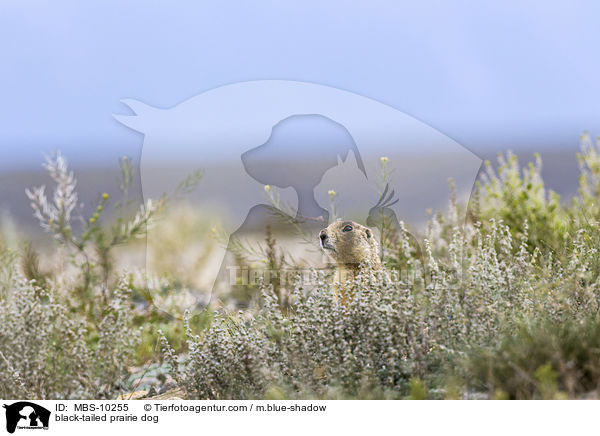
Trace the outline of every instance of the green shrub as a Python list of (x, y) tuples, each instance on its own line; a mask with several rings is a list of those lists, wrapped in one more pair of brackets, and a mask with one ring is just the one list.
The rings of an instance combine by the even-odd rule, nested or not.
[[(218, 316), (210, 328), (197, 336), (188, 328), (189, 353), (186, 366), (178, 372), (176, 363), (172, 365), (174, 378), (178, 379), (191, 398), (212, 398), (217, 399), (262, 397), (277, 390), (294, 397), (357, 396), (368, 386), (408, 393), (410, 377), (425, 376), (436, 357), (431, 351), (425, 319), (405, 289), (391, 284), (384, 285), (379, 291), (370, 291), (365, 278), (357, 278), (356, 283), (360, 290), (348, 306), (341, 305), (326, 282), (321, 282), (314, 293), (306, 294), (299, 285), (291, 295), (289, 306), (284, 312), (270, 286), (263, 293), (264, 305), (255, 318), (240, 314), (236, 317)], [(163, 347), (167, 358), (176, 355), (164, 337)]]
[(541, 157), (522, 170), (513, 154), (501, 159), (496, 171), (489, 166), (477, 189), (465, 226), (456, 225), (460, 206), (453, 201), (447, 214), (435, 214), (428, 227), (419, 255), (404, 231), (387, 238), (388, 265), (405, 266), (408, 272), (390, 281), (374, 283), (358, 280), (353, 284), (358, 293), (348, 306), (338, 304), (332, 284), (321, 279), (313, 286), (298, 286), (293, 290), (287, 310), (283, 312), (269, 287), (264, 287), (263, 305), (257, 313), (247, 311), (236, 316), (217, 315), (211, 327), (197, 334), (188, 329), (188, 350), (183, 367), (174, 358), (176, 353), (164, 336), (162, 340), (164, 356), (172, 361), (172, 373), (191, 398), (275, 398), (294, 397), (349, 398), (472, 398), (482, 394), (492, 398), (547, 398), (578, 397), (598, 389), (600, 378), (597, 368), (600, 332), (597, 315), (600, 311), (598, 200), (600, 185), (600, 152), (583, 140), (580, 158), (582, 171), (580, 194), (569, 204), (545, 188), (541, 175)]
[[(100, 194), (96, 210), (89, 218), (77, 220), (74, 216), (78, 205), (77, 182), (65, 159), (60, 154), (48, 159), (44, 165), (55, 185), (52, 197), (48, 197), (43, 186), (26, 191), (36, 217), (42, 227), (51, 234), (57, 243), (56, 250), (51, 252), (58, 264), (62, 263), (74, 268), (56, 274), (42, 271), (39, 264), (40, 253), (29, 243), (19, 254), (0, 245), (0, 323), (3, 327), (0, 333), (0, 398), (68, 399), (73, 398), (114, 398), (120, 393), (131, 388), (130, 368), (150, 355), (148, 342), (156, 344), (156, 328), (151, 333), (153, 338), (149, 339), (146, 329), (143, 348), (140, 344), (140, 326), (155, 322), (173, 323), (174, 318), (153, 304), (159, 291), (147, 287), (146, 273), (135, 272), (143, 283), (134, 285), (134, 274), (116, 272), (114, 250), (144, 235), (148, 226), (154, 222), (170, 198), (175, 198), (190, 191), (200, 179), (201, 173), (195, 172), (181, 183), (171, 197), (164, 196), (156, 202), (149, 200), (135, 212), (128, 216), (127, 192), (132, 180), (132, 168), (126, 157), (121, 161), (122, 179), (120, 183), (123, 199), (114, 204), (114, 215), (105, 217), (110, 202), (108, 194)], [(174, 334), (169, 337), (177, 342), (178, 335)]]
[(132, 363), (139, 337), (131, 322), (132, 314), (126, 282), (121, 282), (114, 292), (114, 297), (93, 330), (89, 330), (87, 317), (71, 311), (63, 296), (51, 290), (46, 290), (22, 279), (16, 277), (10, 288), (0, 295), (0, 323), (3, 327), (0, 333), (0, 398), (60, 399), (79, 398), (111, 398), (124, 387), (120, 383), (127, 373), (127, 367)]
[(522, 321), (514, 330), (503, 333), (492, 347), (475, 349), (470, 352), (467, 367), (471, 385), (474, 389), (486, 391), (493, 395), (496, 391), (502, 391), (513, 399), (549, 399), (569, 397), (573, 398), (596, 392), (600, 387), (600, 319), (596, 316), (589, 316), (580, 321), (567, 316), (558, 322), (542, 315), (541, 319), (530, 319)]
[[(128, 368), (154, 356), (153, 349), (159, 340), (169, 371), (191, 398), (210, 399), (267, 398), (557, 398), (590, 396), (599, 390), (600, 378), (598, 367), (600, 344), (600, 206), (600, 149), (584, 134), (579, 159), (581, 170), (579, 194), (568, 203), (546, 189), (541, 176), (541, 158), (522, 169), (513, 155), (501, 159), (495, 171), (490, 164), (468, 208), (468, 223), (458, 226), (457, 213), (467, 207), (452, 200), (448, 212), (433, 215), (419, 248), (401, 223), (399, 232), (386, 235), (384, 262), (403, 271), (372, 283), (369, 272), (354, 279), (355, 297), (346, 305), (340, 304), (328, 275), (316, 271), (311, 283), (300, 282), (288, 288), (283, 302), (276, 282), (263, 284), (261, 304), (233, 314), (223, 312), (187, 315), (181, 324), (173, 287), (194, 282), (176, 271), (172, 281), (160, 277), (158, 286), (151, 287), (142, 271), (119, 275), (112, 254), (116, 246), (130, 244), (157, 215), (167, 201), (147, 204), (131, 217), (103, 218), (109, 199), (101, 194), (96, 211), (77, 232), (70, 225), (77, 198), (74, 178), (63, 159), (50, 160), (45, 164), (57, 186), (51, 201), (40, 187), (28, 192), (41, 225), (50, 232), (76, 268), (74, 280), (60, 280), (38, 266), (39, 254), (31, 247), (17, 254), (0, 246), (0, 367), (0, 397), (42, 398), (113, 398), (122, 390), (136, 386)], [(291, 261), (269, 233), (264, 251), (252, 246), (274, 270)], [(122, 186), (125, 193), (131, 178), (131, 168), (124, 161)], [(180, 185), (179, 192), (187, 192), (200, 177), (197, 173)], [(391, 177), (387, 158), (381, 162), (385, 187)], [(170, 262), (160, 262), (168, 270)]]

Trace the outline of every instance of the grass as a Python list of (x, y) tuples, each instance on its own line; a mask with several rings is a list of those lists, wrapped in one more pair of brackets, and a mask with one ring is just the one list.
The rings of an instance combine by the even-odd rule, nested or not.
[[(128, 215), (125, 205), (132, 169), (123, 161), (122, 198), (118, 203), (100, 193), (96, 213), (76, 223), (75, 178), (60, 155), (45, 164), (57, 188), (51, 200), (41, 188), (27, 191), (41, 225), (55, 238), (56, 252), (72, 265), (71, 274), (41, 267), (45, 255), (30, 246), (17, 253), (4, 247), (0, 250), (0, 322), (9, 327), (0, 332), (0, 396), (40, 398), (113, 398), (138, 386), (137, 380), (175, 380), (190, 398), (328, 398), (395, 399), (490, 398), (543, 399), (597, 397), (600, 381), (598, 366), (600, 343), (600, 206), (600, 151), (587, 134), (583, 135), (579, 157), (581, 173), (579, 193), (567, 201), (545, 188), (541, 172), (541, 158), (522, 168), (514, 155), (500, 156), (497, 168), (489, 164), (475, 191), (465, 226), (456, 221), (465, 206), (452, 201), (448, 211), (434, 215), (418, 247), (403, 226), (383, 239), (386, 268), (400, 272), (373, 283), (367, 270), (353, 280), (354, 298), (347, 304), (340, 304), (326, 272), (314, 270), (310, 284), (299, 280), (282, 288), (277, 282), (262, 283), (241, 296), (238, 290), (216, 296), (208, 308), (190, 304), (184, 297), (198, 286), (197, 279), (158, 247), (149, 275), (119, 269), (118, 250), (137, 248), (136, 237), (144, 236), (148, 224), (162, 225), (165, 244), (184, 253), (190, 229), (200, 227), (204, 217), (192, 209), (176, 208), (170, 199), (190, 190), (200, 179), (199, 172), (189, 177), (172, 196), (159, 199)], [(276, 269), (292, 261), (269, 226), (263, 243), (235, 253), (239, 263), (260, 261)], [(199, 268), (206, 264), (215, 243), (208, 231), (195, 233), (201, 250), (189, 264)], [(381, 187), (387, 186), (393, 173), (386, 158)]]

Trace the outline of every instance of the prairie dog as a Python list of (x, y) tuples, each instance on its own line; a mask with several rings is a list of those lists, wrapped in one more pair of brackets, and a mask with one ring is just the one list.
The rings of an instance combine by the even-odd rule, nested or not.
[[(369, 268), (370, 272), (373, 276), (378, 275), (378, 272), (382, 272), (382, 267), (379, 255), (379, 245), (371, 229), (360, 224), (350, 221), (336, 221), (320, 232), (319, 236), (321, 248), (331, 256), (337, 263), (336, 276), (336, 281), (343, 283), (353, 279), (355, 275), (359, 270), (361, 266), (365, 266)], [(348, 298), (348, 293), (344, 286), (337, 292), (341, 294), (342, 302), (346, 305)]]

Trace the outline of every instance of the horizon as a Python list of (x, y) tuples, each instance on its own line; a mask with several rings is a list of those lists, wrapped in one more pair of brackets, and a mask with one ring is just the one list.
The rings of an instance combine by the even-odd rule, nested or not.
[(561, 5), (533, 2), (516, 6), (496, 1), (479, 6), (464, 2), (429, 2), (414, 4), (388, 2), (345, 4), (340, 2), (275, 4), (268, 1), (227, 8), (221, 5), (173, 3), (166, 6), (135, 1), (126, 5), (96, 3), (88, 9), (71, 0), (46, 4), (7, 2), (0, 20), (1, 44), (5, 67), (0, 71), (3, 105), (0, 114), (1, 170), (38, 167), (42, 154), (59, 149), (75, 164), (109, 164), (121, 156), (140, 157), (143, 136), (119, 124), (112, 115), (131, 114), (121, 100), (131, 97), (159, 108), (171, 108), (205, 91), (227, 84), (263, 79), (283, 79), (320, 84), (355, 93), (390, 106), (422, 122), (484, 158), (498, 151), (513, 150), (576, 149), (578, 136), (589, 130), (594, 137), (600, 134), (600, 84), (596, 79), (600, 59), (593, 56), (600, 40), (594, 28), (599, 5), (585, 1)]

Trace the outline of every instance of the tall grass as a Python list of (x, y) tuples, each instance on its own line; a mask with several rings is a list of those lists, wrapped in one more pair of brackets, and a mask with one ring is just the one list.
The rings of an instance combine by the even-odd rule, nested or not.
[(600, 154), (584, 135), (579, 159), (582, 173), (579, 195), (570, 202), (561, 201), (558, 195), (546, 189), (541, 174), (541, 158), (522, 168), (514, 155), (500, 156), (497, 168), (489, 164), (476, 189), (465, 227), (456, 222), (460, 206), (451, 201), (449, 212), (433, 217), (424, 239), (422, 256), (416, 256), (417, 250), (405, 231), (391, 238), (386, 261), (404, 272), (376, 284), (358, 276), (352, 286), (356, 295), (348, 305), (338, 302), (331, 282), (319, 277), (312, 288), (300, 283), (292, 290), (288, 306), (283, 310), (270, 283), (262, 286), (263, 305), (256, 313), (220, 314), (208, 330), (196, 332), (187, 327), (188, 351), (185, 366), (173, 360), (176, 352), (164, 337), (162, 342), (165, 358), (171, 361), (172, 373), (191, 398), (262, 398), (266, 397), (375, 398), (468, 398), (483, 396), (490, 398), (554, 398), (596, 396), (600, 379), (597, 369), (600, 323), (598, 192), (600, 185)]
[[(116, 247), (131, 246), (169, 205), (167, 197), (145, 204), (130, 215), (126, 206), (132, 168), (123, 160), (122, 199), (117, 202), (100, 193), (94, 214), (83, 218), (77, 207), (76, 179), (61, 155), (47, 161), (46, 168), (56, 187), (51, 198), (42, 187), (27, 191), (36, 217), (56, 242), (56, 255), (64, 257), (74, 272), (68, 278), (42, 267), (44, 255), (31, 245), (18, 252), (0, 246), (0, 342), (0, 397), (40, 398), (112, 398), (137, 386), (131, 367), (162, 364), (190, 398), (568, 398), (597, 397), (600, 381), (598, 362), (600, 346), (600, 205), (600, 149), (584, 134), (578, 157), (581, 171), (579, 193), (568, 202), (546, 188), (541, 173), (541, 158), (523, 168), (514, 155), (500, 156), (497, 167), (490, 164), (476, 186), (470, 206), (451, 201), (447, 211), (434, 215), (418, 246), (404, 225), (387, 227), (384, 260), (390, 275), (374, 282), (368, 270), (353, 279), (353, 299), (342, 305), (327, 272), (313, 271), (312, 281), (298, 280), (283, 291), (275, 280), (260, 284), (257, 295), (244, 297), (260, 303), (232, 313), (215, 306), (178, 315), (184, 305), (174, 301), (178, 287), (194, 286), (194, 277), (167, 256), (155, 256), (161, 275), (152, 280), (142, 271), (123, 271), (115, 255)], [(250, 247), (252, 253), (265, 256), (264, 264), (276, 269), (293, 262), (267, 227), (264, 247)], [(185, 223), (162, 227), (170, 231), (166, 245), (175, 250), (178, 228), (189, 230), (198, 222), (187, 208)], [(200, 178), (197, 172), (181, 184), (175, 196), (189, 191)], [(392, 162), (385, 160), (384, 186), (390, 182)], [(469, 221), (464, 225), (456, 220), (465, 207)], [(207, 264), (206, 256), (198, 252), (194, 265)], [(201, 245), (212, 250), (214, 240)]]
[[(161, 214), (169, 199), (188, 192), (200, 178), (200, 173), (194, 173), (182, 182), (171, 197), (164, 196), (157, 201), (149, 200), (133, 213), (129, 213), (127, 192), (132, 180), (132, 169), (127, 158), (121, 161), (122, 177), (120, 183), (123, 198), (113, 203), (107, 194), (99, 194), (95, 211), (88, 217), (84, 217), (79, 206), (75, 176), (64, 157), (59, 154), (47, 159), (44, 165), (55, 187), (49, 198), (44, 185), (25, 191), (39, 224), (54, 238), (56, 246), (51, 255), (55, 260), (53, 269), (44, 270), (40, 265), (40, 254), (32, 244), (25, 244), (19, 253), (0, 244), (0, 323), (3, 327), (0, 332), (0, 397), (53, 399), (68, 398), (111, 398), (131, 388), (129, 376), (131, 366), (141, 363), (148, 340), (141, 332), (148, 322), (172, 322), (172, 316), (163, 314), (153, 303), (156, 290), (148, 288), (144, 277), (136, 282), (135, 274), (117, 270), (114, 253), (117, 247), (133, 244)], [(65, 274), (60, 265), (68, 265), (71, 273)], [(152, 332), (151, 342), (156, 344), (156, 331)], [(113, 213), (106, 212), (112, 202)]]

